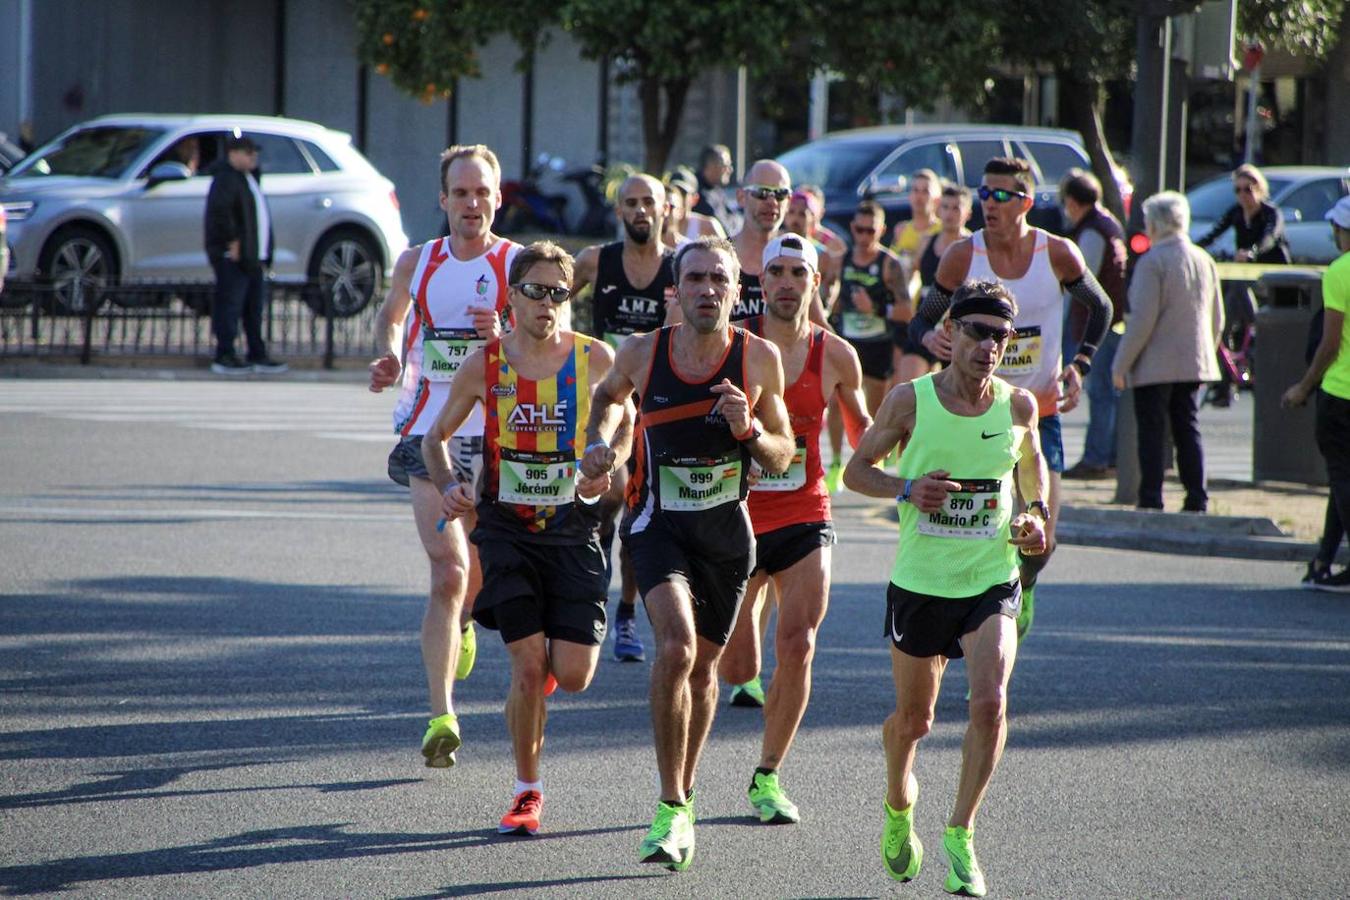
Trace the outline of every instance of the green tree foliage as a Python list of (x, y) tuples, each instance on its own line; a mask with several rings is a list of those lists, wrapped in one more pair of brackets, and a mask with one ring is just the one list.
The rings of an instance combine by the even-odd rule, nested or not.
[(1261, 43), (1267, 48), (1283, 50), (1294, 55), (1322, 60), (1333, 47), (1346, 0), (1246, 0), (1238, 0), (1238, 29), (1244, 39)]

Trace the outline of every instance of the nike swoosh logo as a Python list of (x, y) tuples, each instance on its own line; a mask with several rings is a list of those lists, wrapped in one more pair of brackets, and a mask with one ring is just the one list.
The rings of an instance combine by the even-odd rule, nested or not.
[(612, 285), (607, 285), (601, 289), (601, 294), (607, 294), (617, 289), (617, 285), (610, 284)]
[(903, 633), (897, 633), (894, 624), (894, 615), (892, 615), (891, 624), (891, 633), (894, 641), (898, 644), (903, 639)]
[(991, 434), (986, 433), (982, 431), (981, 434), (982, 439), (990, 439), (1003, 434), (1007, 432), (998, 432)]

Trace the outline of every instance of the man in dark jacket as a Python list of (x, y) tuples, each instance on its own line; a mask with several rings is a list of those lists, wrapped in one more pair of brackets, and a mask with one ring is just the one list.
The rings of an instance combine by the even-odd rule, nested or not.
[(702, 149), (699, 160), (698, 181), (698, 200), (692, 211), (718, 220), (723, 226), (727, 235), (735, 234), (741, 229), (742, 215), (732, 208), (727, 190), (733, 171), (730, 149), (722, 144), (709, 144)]
[[(216, 276), (216, 293), (212, 311), (212, 327), (216, 342), (215, 358), (211, 368), (216, 374), (235, 375), (251, 372), (280, 373), (288, 368), (268, 356), (262, 334), (262, 320), (264, 304), (264, 270), (271, 260), (273, 241), (270, 213), (259, 185), (257, 145), (237, 129), (226, 141), (226, 158), (215, 163), (210, 169), (213, 179), (206, 202), (205, 221), (205, 249)], [(239, 358), (234, 349), (242, 314), (248, 353), (247, 362)]]
[[(1111, 368), (1123, 328), (1123, 319), (1126, 308), (1126, 288), (1125, 275), (1127, 255), (1123, 227), (1101, 204), (1102, 191), (1099, 180), (1090, 173), (1075, 168), (1070, 171), (1061, 185), (1060, 196), (1070, 227), (1069, 236), (1079, 247), (1088, 269), (1094, 273), (1113, 304), (1113, 320), (1095, 355), (1092, 373), (1087, 376), (1086, 389), (1089, 401), (1089, 420), (1082, 459), (1064, 473), (1064, 477), (1095, 479), (1111, 477), (1116, 461), (1116, 414), (1118, 395), (1111, 382)], [(1064, 338), (1076, 347), (1086, 325), (1087, 315), (1078, 304), (1071, 304)]]

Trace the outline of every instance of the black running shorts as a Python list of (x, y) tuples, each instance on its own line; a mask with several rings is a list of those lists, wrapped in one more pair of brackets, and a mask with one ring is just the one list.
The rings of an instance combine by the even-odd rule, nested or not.
[(755, 565), (752, 574), (762, 571), (771, 574), (782, 572), (804, 559), (816, 550), (837, 543), (832, 523), (822, 522), (790, 525), (756, 536)]
[(471, 533), (483, 571), (483, 585), (474, 603), (473, 618), (486, 628), (499, 631), (505, 644), (542, 632), (546, 637), (586, 645), (599, 645), (604, 639), (606, 624), (605, 604), (607, 585), (604, 559), (598, 544), (573, 545), (545, 544), (507, 536), (480, 528)]
[(892, 344), (887, 340), (849, 341), (850, 345), (854, 348), (858, 355), (861, 365), (862, 372), (865, 377), (881, 380), (889, 378), (893, 372), (893, 357)]
[(945, 656), (951, 660), (965, 655), (959, 642), (961, 637), (976, 630), (987, 618), (1000, 614), (1015, 620), (1021, 610), (1022, 595), (1019, 581), (1014, 581), (997, 584), (974, 596), (962, 598), (948, 598), (910, 592), (891, 583), (888, 588), (885, 631), (896, 648), (909, 655), (917, 657)]
[(706, 513), (669, 515), (659, 512), (653, 513), (640, 532), (632, 533), (626, 520), (622, 534), (639, 590), (645, 601), (649, 593), (662, 584), (671, 582), (683, 585), (692, 597), (696, 633), (715, 644), (725, 645), (734, 624), (754, 562), (754, 542), (748, 515), (742, 503), (733, 508)]

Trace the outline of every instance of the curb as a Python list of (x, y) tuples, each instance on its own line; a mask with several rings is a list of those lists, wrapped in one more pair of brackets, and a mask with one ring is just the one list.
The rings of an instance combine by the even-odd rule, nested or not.
[(1067, 545), (1089, 546), (1183, 555), (1207, 556), (1268, 561), (1305, 563), (1316, 555), (1318, 545), (1289, 538), (1211, 534), (1200, 531), (1185, 532), (1121, 528), (1064, 521), (1057, 528), (1057, 542)]

